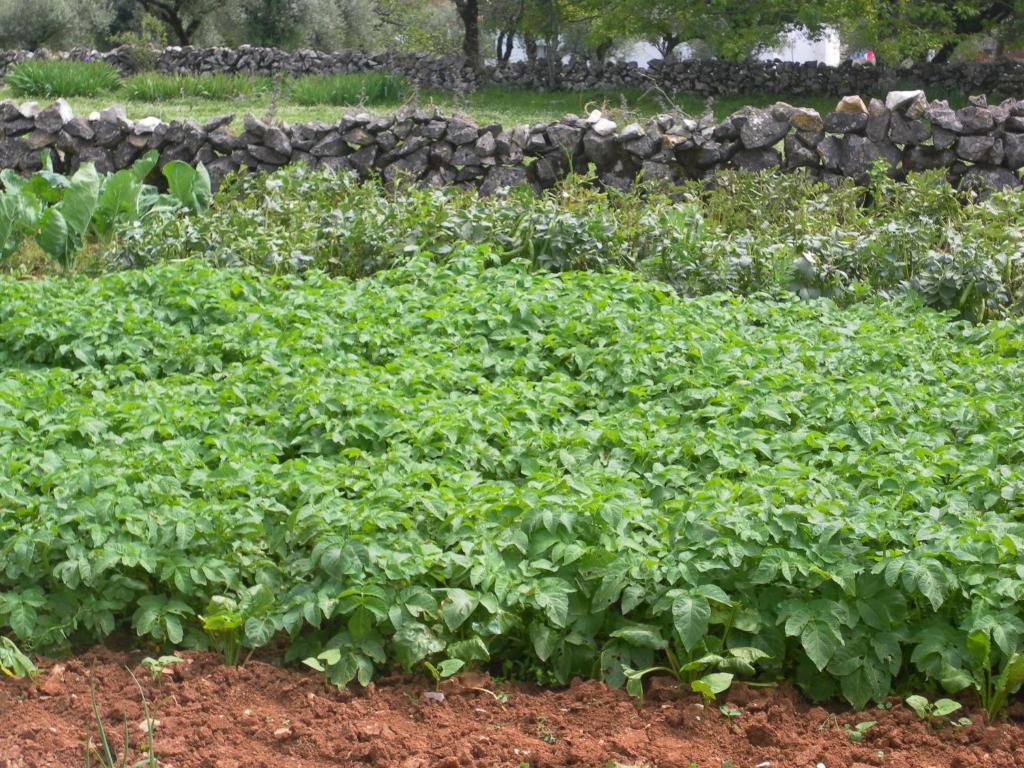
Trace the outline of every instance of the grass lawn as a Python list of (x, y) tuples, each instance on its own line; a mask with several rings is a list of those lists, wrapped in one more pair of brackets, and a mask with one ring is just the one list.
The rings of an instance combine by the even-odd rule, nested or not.
[[(620, 113), (624, 110), (642, 118), (669, 110), (670, 106), (655, 95), (635, 90), (571, 92), (544, 92), (510, 89), (493, 86), (462, 97), (438, 91), (422, 91), (408, 101), (418, 106), (436, 105), (446, 112), (463, 110), (482, 123), (497, 122), (506, 125), (557, 120), (568, 113), (583, 114), (596, 107)], [(258, 92), (234, 99), (213, 99), (192, 97), (154, 101), (132, 100), (117, 92), (98, 96), (68, 99), (77, 115), (83, 115), (116, 104), (124, 104), (131, 119), (154, 116), (167, 120), (188, 117), (201, 122), (228, 113), (266, 115), (271, 113), (273, 98), (270, 93)], [(802, 106), (814, 107), (823, 113), (833, 109), (837, 100), (830, 97), (780, 97), (769, 95), (748, 95), (713, 100), (710, 105), (720, 120), (745, 105), (763, 106), (782, 100)], [(279, 99), (274, 113), (275, 119), (290, 123), (318, 120), (332, 121), (353, 108), (329, 105), (299, 105), (289, 100), (285, 92)], [(696, 96), (676, 96), (675, 105), (690, 114), (701, 115), (709, 102)], [(402, 102), (397, 100), (367, 108), (372, 114), (394, 111)], [(15, 97), (9, 88), (0, 86), (0, 99), (27, 100)]]

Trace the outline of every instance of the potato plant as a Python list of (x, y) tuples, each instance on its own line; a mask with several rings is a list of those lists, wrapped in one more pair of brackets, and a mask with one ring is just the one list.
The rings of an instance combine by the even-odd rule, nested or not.
[[(1024, 597), (1024, 470), (1024, 332), (1016, 319), (972, 326), (903, 301), (866, 301), (844, 309), (829, 301), (709, 296), (690, 300), (627, 271), (540, 273), (522, 259), (499, 266), (493, 249), (454, 248), (442, 264), (424, 256), (357, 282), (313, 272), (301, 277), (183, 262), (89, 279), (0, 282), (0, 632), (27, 652), (65, 652), (128, 629), (151, 647), (218, 647), (235, 662), (273, 641), (293, 663), (308, 660), (339, 685), (401, 670), (477, 668), (550, 682), (592, 675), (623, 686), (635, 671), (666, 665), (689, 681), (722, 674), (766, 682), (791, 678), (814, 698), (841, 696), (858, 708), (908, 687), (927, 695), (980, 689), (997, 715), (1019, 686)], [(711, 696), (726, 679), (709, 679)]]

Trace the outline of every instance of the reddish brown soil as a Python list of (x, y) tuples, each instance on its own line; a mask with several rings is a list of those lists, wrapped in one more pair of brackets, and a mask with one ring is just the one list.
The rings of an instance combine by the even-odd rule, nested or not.
[[(289, 768), (329, 766), (372, 766), (405, 768), (604, 767), (611, 763), (657, 767), (742, 768), (814, 768), (819, 762), (830, 768), (1024, 768), (1024, 727), (1020, 703), (1008, 723), (990, 728), (977, 711), (970, 714), (975, 724), (960, 729), (947, 726), (932, 733), (903, 705), (860, 713), (834, 712), (805, 703), (794, 690), (735, 687), (725, 699), (742, 713), (732, 720), (661, 680), (655, 681), (641, 710), (624, 694), (594, 682), (578, 682), (561, 691), (492, 684), (486, 677), (466, 675), (445, 685), (443, 703), (424, 700), (425, 682), (411, 679), (385, 679), (366, 690), (341, 691), (326, 687), (318, 674), (252, 661), (242, 668), (225, 668), (216, 655), (186, 652), (187, 663), (155, 684), (138, 664), (141, 656), (97, 649), (74, 659), (46, 664), (37, 681), (0, 681), (0, 768), (84, 767), (84, 748), (96, 728), (91, 716), (88, 677), (92, 670), (98, 702), (108, 731), (119, 746), (126, 717), (133, 744), (145, 741), (140, 695), (125, 666), (135, 669), (155, 718), (155, 751), (162, 768)], [(850, 742), (842, 727), (866, 720), (878, 720), (860, 745)]]

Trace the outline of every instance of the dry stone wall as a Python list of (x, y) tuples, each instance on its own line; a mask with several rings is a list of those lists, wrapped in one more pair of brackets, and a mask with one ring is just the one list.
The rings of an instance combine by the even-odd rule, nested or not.
[[(526, 88), (555, 88), (572, 90), (657, 87), (668, 94), (693, 94), (711, 97), (759, 93), (800, 96), (838, 96), (852, 93), (881, 95), (903, 83), (940, 93), (986, 93), (994, 95), (1024, 94), (1024, 63), (1008, 61), (993, 63), (948, 64), (918, 63), (904, 69), (846, 64), (834, 67), (816, 63), (804, 63), (718, 60), (652, 61), (644, 68), (634, 63), (599, 63), (579, 58), (566, 63), (520, 62), (476, 73), (460, 59), (397, 53), (372, 54), (356, 51), (329, 53), (308, 50), (288, 51), (250, 46), (235, 48), (168, 47), (158, 54), (155, 69), (169, 73), (327, 74), (384, 71), (402, 74), (420, 86), (465, 92), (489, 83)], [(78, 49), (66, 52), (0, 51), (0, 78), (11, 64), (27, 58), (42, 57), (107, 60), (126, 74), (136, 70), (135, 58), (127, 48), (104, 52)]]
[(123, 108), (117, 107), (77, 118), (65, 101), (46, 106), (0, 102), (0, 166), (27, 173), (40, 168), (42, 150), (50, 151), (57, 169), (72, 173), (81, 163), (91, 162), (104, 173), (127, 167), (150, 148), (160, 152), (161, 164), (176, 160), (205, 164), (216, 182), (241, 167), (264, 173), (294, 162), (351, 171), (363, 178), (378, 174), (389, 182), (476, 188), (486, 196), (525, 182), (537, 189), (549, 188), (568, 173), (595, 168), (600, 182), (610, 188), (627, 189), (639, 179), (669, 184), (710, 177), (724, 168), (760, 171), (804, 169), (828, 183), (845, 177), (864, 182), (873, 163), (881, 160), (896, 178), (915, 171), (945, 169), (952, 183), (1002, 188), (1021, 187), (1019, 171), (1024, 165), (1024, 100), (988, 105), (984, 98), (972, 98), (970, 106), (954, 110), (944, 101), (928, 101), (923, 91), (897, 91), (865, 104), (860, 97), (844, 97), (829, 115), (780, 103), (765, 109), (745, 108), (718, 123), (710, 115), (699, 119), (667, 114), (621, 126), (598, 110), (585, 118), (569, 116), (555, 123), (505, 128), (499, 124), (479, 125), (464, 114), (445, 116), (435, 109), (403, 109), (392, 115), (348, 114), (335, 123), (269, 124), (249, 115), (243, 119), (241, 132), (231, 131), (232, 115), (201, 124), (191, 120), (128, 119)]

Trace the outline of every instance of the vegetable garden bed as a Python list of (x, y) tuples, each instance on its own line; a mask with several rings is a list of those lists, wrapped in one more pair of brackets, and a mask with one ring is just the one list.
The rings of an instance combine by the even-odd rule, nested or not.
[(313, 275), (286, 278), (181, 263), (99, 278), (0, 283), (0, 630), (25, 650), (64, 653), (124, 631), (151, 647), (215, 648), (230, 664), (269, 644), (340, 685), (404, 671), (440, 677), (471, 669), (552, 684), (590, 676), (638, 692), (645, 668), (668, 666), (683, 687), (713, 699), (736, 680), (793, 681), (811, 698), (842, 697), (858, 708), (895, 694), (976, 695), (994, 719), (1004, 715), (1022, 666), (1022, 463), (1024, 338), (1019, 320), (973, 327), (905, 302), (870, 301), (854, 306), (712, 296), (688, 301), (626, 272), (533, 274), (522, 261), (491, 268), (487, 249), (468, 249), (443, 266), (421, 258), (358, 282)]

